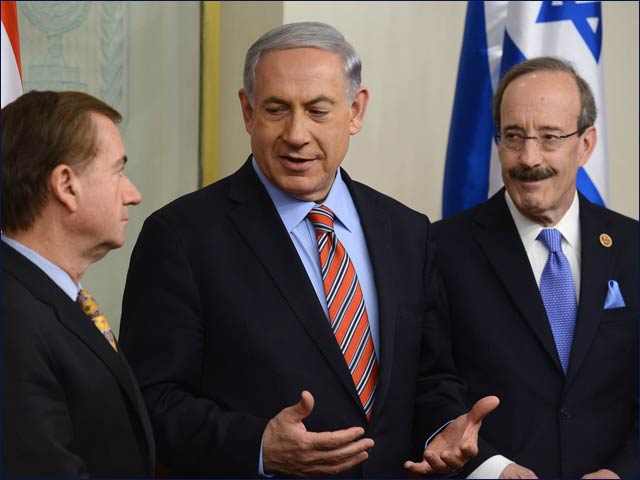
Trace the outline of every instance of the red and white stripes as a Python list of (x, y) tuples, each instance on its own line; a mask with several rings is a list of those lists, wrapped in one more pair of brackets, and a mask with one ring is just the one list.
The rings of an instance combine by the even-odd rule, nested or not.
[(0, 6), (1, 10), (1, 22), (2, 26), (1, 31), (1, 81), (0, 90), (2, 107), (14, 100), (23, 93), (22, 80), (19, 37), (17, 17), (17, 7), (15, 1), (2, 1)]

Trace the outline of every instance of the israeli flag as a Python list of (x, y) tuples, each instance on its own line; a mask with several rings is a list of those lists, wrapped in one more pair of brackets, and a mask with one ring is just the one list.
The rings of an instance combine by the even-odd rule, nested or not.
[(544, 56), (553, 56), (568, 60), (592, 88), (598, 112), (596, 124), (599, 140), (589, 161), (578, 173), (577, 184), (579, 191), (593, 202), (603, 206), (608, 199), (608, 178), (606, 116), (601, 48), (602, 44), (602, 26), (601, 3), (597, 1), (469, 1), (468, 6), (447, 150), (443, 195), (443, 218), (447, 217), (484, 201), (502, 187), (501, 170), (493, 137), (495, 130), (492, 119), (491, 100), (500, 77), (511, 67), (529, 58)]

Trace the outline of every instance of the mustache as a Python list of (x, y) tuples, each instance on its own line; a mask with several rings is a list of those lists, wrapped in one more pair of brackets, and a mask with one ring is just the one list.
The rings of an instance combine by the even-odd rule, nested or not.
[(556, 170), (550, 167), (544, 167), (528, 168), (518, 165), (508, 170), (508, 174), (512, 179), (524, 181), (534, 181), (543, 180), (551, 177), (557, 174)]

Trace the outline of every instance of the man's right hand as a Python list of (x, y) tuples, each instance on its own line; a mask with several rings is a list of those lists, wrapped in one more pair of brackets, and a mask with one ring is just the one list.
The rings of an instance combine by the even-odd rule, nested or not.
[(501, 479), (536, 479), (538, 478), (534, 472), (527, 468), (515, 463), (511, 463), (505, 467), (499, 477)]
[(269, 421), (263, 435), (262, 451), (264, 472), (292, 476), (320, 476), (335, 475), (354, 466), (359, 464), (368, 458), (367, 450), (374, 446), (374, 440), (367, 438), (361, 438), (365, 432), (363, 428), (356, 427), (330, 432), (308, 432), (302, 421), (312, 413), (315, 398), (307, 391), (303, 391), (299, 402), (292, 406), (285, 408)]

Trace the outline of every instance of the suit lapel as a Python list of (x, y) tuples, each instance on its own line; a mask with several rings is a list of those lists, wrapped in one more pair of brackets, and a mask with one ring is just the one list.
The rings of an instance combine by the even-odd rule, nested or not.
[(115, 352), (99, 331), (74, 302), (70, 301), (66, 295), (62, 293), (63, 297), (53, 299), (53, 304), (58, 314), (60, 321), (76, 334), (106, 365), (113, 374), (137, 412), (144, 432), (150, 459), (154, 458), (155, 452), (154, 442), (151, 427), (144, 405), (137, 391), (136, 380), (121, 354)]
[(606, 295), (606, 282), (609, 278), (616, 251), (616, 239), (614, 238), (613, 247), (607, 248), (600, 244), (599, 237), (601, 233), (608, 233), (608, 220), (601, 210), (596, 208), (580, 194), (581, 262), (581, 283), (579, 304), (567, 378), (567, 384), (574, 378), (589, 349), (598, 326), (598, 322), (603, 308)]
[(362, 408), (350, 373), (329, 324), (304, 267), (271, 199), (255, 173), (251, 162), (247, 161), (237, 173), (230, 187), (229, 197), (238, 204), (237, 208), (229, 212), (229, 216), (239, 233), (260, 261), (311, 338), (354, 400)]
[(480, 207), (476, 216), (477, 228), (474, 233), (476, 240), (484, 252), (514, 304), (517, 308), (560, 371), (562, 370), (551, 330), (537, 285), (525, 250), (504, 198), (504, 189), (502, 189), (485, 204)]
[[(146, 413), (138, 400), (135, 388), (135, 380), (121, 356), (115, 352), (99, 331), (84, 314), (78, 305), (74, 302), (39, 268), (8, 245), (2, 244), (3, 267), (22, 281), (36, 297), (53, 307), (60, 322), (68, 329), (96, 355), (107, 367), (111, 371), (142, 419), (146, 419)], [(153, 445), (149, 425), (143, 421), (147, 441), (151, 440), (150, 447)]]
[(395, 303), (391, 300), (395, 297), (393, 293), (395, 273), (392, 248), (392, 232), (390, 219), (385, 210), (367, 195), (365, 190), (357, 183), (352, 181), (343, 169), (342, 176), (350, 191), (358, 212), (363, 229), (370, 259), (373, 270), (378, 302), (378, 317), (380, 358), (379, 359), (380, 375), (376, 394), (372, 420), (373, 423), (381, 411), (391, 382), (391, 374), (393, 365), (396, 321)]

